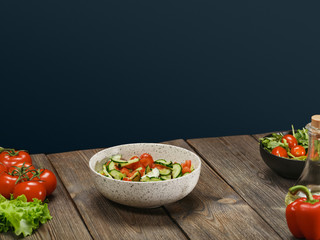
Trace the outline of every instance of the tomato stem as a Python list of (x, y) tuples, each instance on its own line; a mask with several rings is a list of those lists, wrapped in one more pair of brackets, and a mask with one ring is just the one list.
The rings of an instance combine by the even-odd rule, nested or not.
[(6, 151), (11, 152), (9, 151), (14, 151), (15, 149), (10, 148), (6, 148), (0, 147), (0, 153)]
[[(42, 171), (34, 169), (29, 169), (31, 166), (26, 167), (24, 162), (23, 165), (21, 167), (13, 166), (15, 169), (10, 172), (8, 172), (9, 175), (14, 176), (18, 176), (18, 180), (17, 178), (15, 185), (16, 184), (20, 181), (25, 181), (23, 180), (30, 181), (37, 177), (40, 179), (40, 175), (42, 172)], [(28, 173), (32, 173), (32, 177), (30, 177), (29, 178)]]
[(25, 150), (20, 150), (16, 151), (15, 149), (11, 149), (7, 150), (4, 150), (8, 152), (9, 156), (17, 156), (21, 151), (28, 152)]

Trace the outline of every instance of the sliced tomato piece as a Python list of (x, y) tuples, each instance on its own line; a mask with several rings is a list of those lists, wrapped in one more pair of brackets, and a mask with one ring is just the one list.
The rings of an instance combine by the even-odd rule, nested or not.
[(155, 165), (151, 168), (158, 168), (159, 170), (168, 168), (162, 165), (157, 164), (153, 164)]
[(123, 167), (120, 171), (122, 173), (126, 175), (127, 177), (130, 172), (128, 168)]
[(152, 156), (149, 154), (145, 153), (140, 156), (140, 160), (144, 167), (146, 167), (148, 164), (149, 166), (154, 162)]
[(133, 164), (133, 170), (134, 170), (140, 167), (145, 168), (145, 167), (140, 161)]
[(186, 160), (185, 162), (185, 166), (189, 167), (190, 169), (191, 167), (191, 160)]
[(141, 176), (143, 176), (145, 172), (145, 168), (144, 167), (139, 171)]
[(182, 174), (186, 173), (188, 173), (186, 172), (191, 173), (191, 171), (189, 167), (186, 166), (182, 168)]

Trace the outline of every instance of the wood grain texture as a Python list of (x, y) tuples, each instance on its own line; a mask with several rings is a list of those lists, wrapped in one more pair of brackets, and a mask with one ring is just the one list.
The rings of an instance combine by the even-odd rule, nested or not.
[[(187, 234), (192, 239), (281, 239), (272, 228), (225, 182), (202, 160), (202, 167), (199, 181), (195, 189), (185, 198), (175, 203), (171, 204), (165, 206), (169, 213)], [(174, 140), (167, 143), (185, 148), (192, 151), (189, 145), (184, 140)]]
[(258, 213), (263, 217), (282, 238), (288, 239), (292, 236), (286, 224), (285, 213), (285, 208), (284, 199), (289, 187), (294, 185), (294, 181), (285, 179), (280, 177), (269, 169), (262, 159), (259, 152), (258, 141), (251, 136), (246, 135), (242, 136), (234, 136), (217, 138), (195, 139), (188, 140), (188, 143), (192, 145), (209, 164), (214, 169), (219, 173), (228, 184), (232, 186), (239, 195)]
[(99, 150), (87, 150), (83, 151), (79, 151), (47, 155), (61, 177), (63, 182), (79, 210), (90, 232), (94, 239), (168, 239), (186, 239), (185, 235), (166, 213), (163, 208), (149, 209), (138, 209), (123, 206), (110, 201), (104, 197), (96, 190), (93, 180), (90, 175), (90, 170), (88, 165), (89, 159)]
[[(70, 197), (59, 178), (58, 179), (57, 187), (55, 191), (52, 195), (48, 197), (49, 201), (48, 206), (50, 213), (53, 218), (45, 224), (40, 226), (40, 228), (33, 234), (23, 239), (33, 240), (62, 239), (60, 240), (66, 239), (70, 240), (75, 239), (75, 240), (82, 239), (87, 240), (92, 239), (86, 227), (81, 219), (79, 214), (74, 206), (73, 202)], [(50, 170), (57, 174), (51, 164), (48, 160), (45, 155), (41, 154), (31, 155), (33, 160), (33, 164), (38, 167), (42, 167)], [(17, 239), (17, 237), (12, 234), (1, 234), (0, 239)]]

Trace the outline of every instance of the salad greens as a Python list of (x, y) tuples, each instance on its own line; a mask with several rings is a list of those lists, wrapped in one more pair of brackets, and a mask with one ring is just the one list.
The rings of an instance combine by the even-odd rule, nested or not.
[(18, 236), (22, 234), (25, 237), (32, 234), (33, 230), (37, 229), (41, 223), (42, 225), (52, 218), (49, 211), (46, 203), (42, 203), (39, 199), (33, 199), (33, 202), (27, 202), (27, 198), (23, 195), (19, 196), (15, 199), (8, 200), (0, 194), (0, 233), (5, 232), (12, 231)]
[[(295, 156), (291, 154), (290, 149), (286, 140), (284, 139), (283, 143), (282, 141), (283, 135), (282, 133), (271, 133), (273, 134), (269, 137), (260, 138), (259, 140), (264, 148), (265, 149), (271, 153), (274, 148), (280, 146), (286, 149), (288, 155), (290, 159), (299, 160), (305, 160), (307, 156), (295, 157)], [(303, 146), (306, 150), (307, 152), (308, 148), (309, 140), (308, 131), (306, 128), (295, 130), (292, 124), (292, 134), (297, 140), (299, 145)]]

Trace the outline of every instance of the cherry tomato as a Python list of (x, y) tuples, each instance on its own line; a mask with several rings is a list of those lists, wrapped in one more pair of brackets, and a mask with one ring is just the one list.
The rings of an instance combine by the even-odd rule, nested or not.
[(300, 145), (296, 145), (298, 146), (293, 147), (290, 152), (292, 152), (290, 153), (296, 157), (304, 156), (306, 155), (306, 151), (304, 147)]
[(150, 154), (146, 153), (142, 154), (140, 157), (140, 161), (145, 168), (148, 164), (149, 166), (154, 162), (152, 156)]
[(46, 189), (46, 194), (47, 196), (51, 194), (56, 188), (57, 184), (57, 179), (54, 173), (51, 171), (47, 169), (41, 169), (39, 170), (43, 173), (40, 174), (40, 181), (42, 182)]
[(16, 185), (17, 184), (15, 184), (18, 178), (18, 176), (12, 176), (6, 173), (2, 173), (4, 174), (0, 175), (0, 194), (5, 197), (5, 198), (10, 199), (10, 194), (13, 193), (14, 189)]
[(281, 142), (284, 142), (284, 138), (286, 140), (290, 149), (298, 145), (298, 141), (297, 140), (294, 136), (290, 134), (286, 134), (282, 139)]
[(280, 146), (276, 147), (272, 150), (271, 154), (272, 153), (274, 155), (281, 157), (288, 157), (287, 151), (282, 147)]
[(33, 200), (33, 198), (36, 198), (42, 201), (44, 201), (46, 197), (46, 189), (43, 183), (36, 181), (25, 181), (27, 182), (22, 182), (17, 184), (14, 189), (13, 192), (14, 198), (16, 198), (21, 195), (24, 194), (26, 197), (28, 202), (34, 201)]
[(10, 168), (11, 166), (15, 166), (16, 164), (25, 162), (31, 164), (32, 164), (32, 160), (29, 154), (25, 151), (19, 151), (12, 150), (8, 151), (4, 151), (1, 153), (0, 154), (0, 162), (4, 164), (7, 168)]
[(4, 165), (0, 163), (0, 175), (3, 175), (1, 174), (7, 171), (7, 167)]

